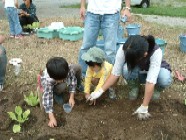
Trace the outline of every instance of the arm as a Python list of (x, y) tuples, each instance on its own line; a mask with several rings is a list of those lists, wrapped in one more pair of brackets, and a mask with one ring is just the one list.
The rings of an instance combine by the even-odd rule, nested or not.
[(14, 0), (14, 2), (17, 9), (18, 7), (18, 0)]
[(149, 70), (148, 72), (146, 82), (147, 80), (145, 87), (145, 91), (143, 103), (142, 105), (144, 106), (148, 106), (149, 103), (154, 92), (154, 87), (157, 81), (158, 76), (160, 71), (162, 59), (162, 53), (161, 49), (157, 49), (151, 57), (150, 60), (150, 65)]
[(107, 79), (105, 83), (102, 87), (103, 91), (105, 91), (110, 87), (112, 86), (118, 81), (119, 77), (112, 74), (111, 74), (108, 79)]
[(68, 74), (67, 79), (69, 86), (69, 92), (70, 94), (69, 103), (71, 106), (72, 107), (73, 107), (75, 103), (74, 99), (74, 95), (76, 91), (77, 83), (77, 79), (75, 75), (75, 73), (73, 69), (70, 69), (69, 73)]
[(46, 85), (44, 86), (43, 101), (43, 105), (46, 113), (48, 113), (49, 120), (48, 125), (49, 127), (53, 127), (57, 126), (57, 122), (53, 113), (53, 94), (50, 92), (52, 92), (52, 88), (51, 84), (48, 83), (48, 81), (46, 81)]
[(80, 16), (83, 21), (85, 19), (85, 15), (86, 9), (85, 10), (86, 0), (81, 0), (80, 9)]
[(130, 21), (131, 16), (130, 9), (130, 0), (125, 0), (125, 3), (126, 7), (122, 9), (121, 14), (122, 17), (127, 16), (128, 21)]

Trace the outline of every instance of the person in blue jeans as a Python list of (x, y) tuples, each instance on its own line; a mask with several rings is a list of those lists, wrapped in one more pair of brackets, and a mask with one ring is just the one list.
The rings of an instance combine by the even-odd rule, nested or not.
[(22, 35), (22, 28), (19, 21), (19, 18), (17, 10), (18, 5), (18, 1), (16, 0), (3, 0), (4, 6), (5, 7), (8, 19), (10, 31), (10, 37), (13, 38), (20, 38), (24, 37)]
[(5, 80), (6, 69), (7, 61), (6, 51), (4, 47), (3, 48), (2, 44), (5, 38), (4, 37), (0, 35), (0, 93), (2, 91), (4, 86)]
[[(80, 15), (82, 20), (85, 20), (83, 43), (81, 48), (79, 52), (79, 64), (81, 65), (82, 69), (82, 75), (85, 76), (86, 71), (87, 67), (85, 63), (81, 58), (81, 56), (91, 48), (95, 46), (99, 32), (100, 28), (102, 32), (104, 40), (105, 43), (104, 48), (106, 54), (106, 58), (109, 63), (114, 64), (115, 59), (116, 47), (117, 35), (117, 31), (119, 24), (120, 16), (120, 12), (122, 0), (89, 0), (88, 2), (87, 11), (85, 15), (85, 6), (86, 0), (81, 0), (81, 2)], [(122, 16), (126, 16), (130, 17), (130, 0), (125, 0), (125, 4), (126, 6), (122, 11)]]
[(142, 103), (133, 114), (137, 114), (137, 116), (140, 120), (144, 120), (149, 118), (151, 116), (148, 112), (148, 106), (150, 102), (151, 98), (154, 99), (158, 99), (162, 90), (166, 87), (170, 85), (172, 81), (171, 73), (171, 69), (169, 64), (166, 61), (162, 60), (162, 51), (156, 43), (154, 37), (150, 35), (146, 36), (135, 35), (129, 37), (123, 47), (120, 47), (116, 55), (116, 59), (112, 72), (110, 76), (103, 86), (96, 92), (91, 93), (89, 100), (94, 100), (100, 97), (104, 91), (105, 91), (116, 82), (121, 75), (127, 80), (128, 85), (130, 89), (129, 94), (128, 92), (129, 99), (135, 99), (138, 97), (139, 89), (139, 83), (145, 83), (145, 89), (144, 98)]

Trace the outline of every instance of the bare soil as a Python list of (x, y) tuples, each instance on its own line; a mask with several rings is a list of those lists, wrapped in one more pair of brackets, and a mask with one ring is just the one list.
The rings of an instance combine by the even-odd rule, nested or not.
[[(6, 47), (8, 59), (19, 57), (23, 60), (20, 76), (15, 77), (12, 66), (8, 64), (7, 69), (6, 82), (4, 91), (0, 93), (0, 140), (10, 140), (11, 138), (14, 140), (64, 140), (88, 139), (99, 140), (109, 140), (113, 139), (118, 140), (186, 140), (186, 105), (185, 107), (184, 102), (186, 91), (186, 83), (178, 81), (174, 78), (173, 84), (161, 94), (161, 99), (157, 101), (152, 101), (149, 106), (149, 111), (153, 117), (146, 121), (139, 121), (136, 117), (131, 115), (137, 108), (141, 104), (143, 95), (136, 101), (131, 101), (127, 99), (127, 94), (128, 90), (126, 85), (117, 85), (117, 90), (118, 100), (110, 100), (106, 94), (100, 99), (97, 102), (96, 106), (90, 106), (86, 104), (82, 93), (78, 93), (75, 98), (76, 104), (71, 113), (67, 114), (64, 112), (62, 107), (56, 104), (54, 106), (55, 113), (58, 121), (58, 127), (54, 128), (47, 127), (48, 119), (45, 113), (41, 111), (39, 106), (35, 107), (28, 107), (23, 100), (23, 94), (29, 95), (30, 91), (36, 91), (36, 77), (40, 70), (44, 68), (47, 60), (52, 56), (62, 56), (66, 58), (69, 63), (77, 63), (78, 51), (82, 44), (82, 40), (76, 42), (64, 41), (60, 39), (54, 39), (48, 40), (39, 38), (35, 35), (28, 36), (21, 40), (17, 40), (8, 38), (9, 34), (7, 21), (2, 21), (0, 24), (1, 33), (5, 35), (7, 39), (3, 45)], [(179, 48), (179, 41), (178, 36), (186, 29), (182, 28), (174, 28), (144, 21), (139, 17), (135, 17), (136, 22), (142, 25), (141, 34), (152, 34), (156, 37), (165, 39), (168, 44), (166, 48), (164, 58), (171, 64), (173, 72), (172, 74), (174, 77), (174, 71), (178, 70), (184, 74), (186, 74), (186, 57), (185, 53), (181, 52)], [(22, 127), (21, 133), (15, 134), (12, 131), (12, 127), (15, 122), (10, 120), (7, 114), (8, 111), (14, 111), (15, 106), (21, 105), (25, 110), (30, 109), (32, 114)], [(42, 19), (42, 27), (49, 25), (53, 21), (63, 21), (65, 26), (83, 26), (82, 22), (77, 18), (62, 18), (46, 18)]]

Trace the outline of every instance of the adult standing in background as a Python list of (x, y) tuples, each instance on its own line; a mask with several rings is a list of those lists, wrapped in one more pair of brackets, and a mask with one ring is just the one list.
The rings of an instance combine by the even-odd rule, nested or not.
[[(25, 2), (21, 4), (19, 8), (20, 9), (21, 9), (20, 13), (19, 14), (20, 23), (22, 27), (28, 24), (32, 24), (33, 22), (37, 22), (39, 21), (36, 15), (36, 7), (32, 2), (32, 0), (22, 0)], [(27, 29), (29, 30), (26, 30), (27, 31), (29, 32), (31, 30)], [(25, 29), (23, 27), (24, 31), (25, 31)]]
[[(85, 20), (83, 43), (79, 53), (79, 64), (80, 64), (82, 68), (82, 73), (84, 77), (87, 67), (85, 63), (81, 58), (82, 54), (86, 52), (92, 47), (96, 45), (96, 43), (100, 28), (102, 31), (104, 40), (105, 44), (104, 43), (104, 48), (108, 62), (114, 64), (116, 51), (117, 31), (119, 25), (120, 15), (122, 0), (88, 0), (87, 13), (85, 8), (86, 0), (81, 0), (81, 2), (80, 15), (82, 20)], [(125, 5), (127, 6), (123, 8), (121, 12), (122, 13), (121, 17), (126, 15), (129, 19), (131, 15), (130, 12), (130, 0), (125, 0)]]

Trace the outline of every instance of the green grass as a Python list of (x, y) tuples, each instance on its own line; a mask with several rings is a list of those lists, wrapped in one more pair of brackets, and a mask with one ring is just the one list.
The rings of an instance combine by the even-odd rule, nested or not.
[[(140, 14), (149, 15), (160, 15), (164, 16), (179, 17), (186, 17), (186, 7), (170, 7), (168, 6), (164, 7), (160, 7), (152, 6), (150, 7), (145, 9), (143, 8), (132, 7), (132, 13)], [(80, 4), (76, 4), (72, 5), (60, 6), (60, 8), (80, 8)]]
[(137, 14), (152, 15), (160, 15), (164, 16), (179, 17), (186, 17), (186, 7), (181, 7), (177, 8), (171, 7), (150, 7), (146, 9), (140, 8), (132, 8), (132, 12)]

